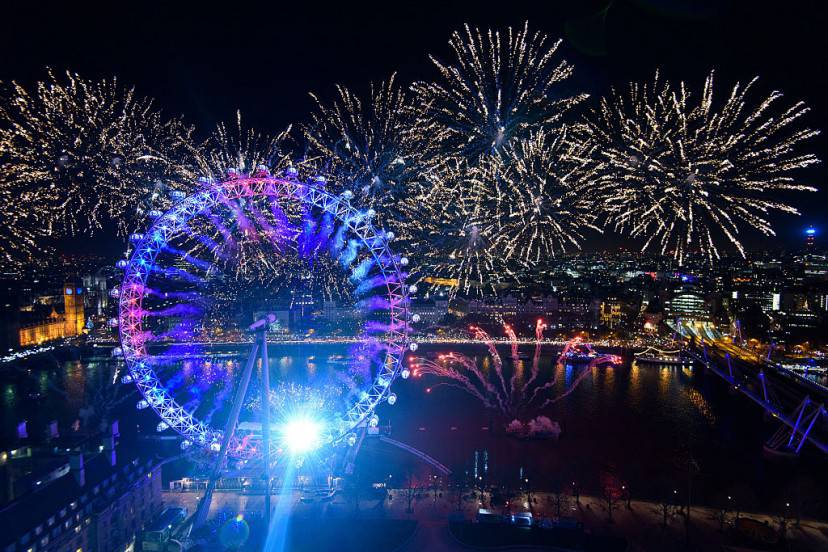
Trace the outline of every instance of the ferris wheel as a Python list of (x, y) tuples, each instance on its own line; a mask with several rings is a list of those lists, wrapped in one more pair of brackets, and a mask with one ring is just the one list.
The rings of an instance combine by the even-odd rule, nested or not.
[[(398, 398), (390, 389), (397, 376), (408, 377), (402, 358), (417, 345), (409, 341), (409, 293), (417, 289), (405, 285), (407, 259), (391, 251), (393, 234), (375, 227), (376, 212), (351, 205), (352, 193), (332, 194), (321, 176), (302, 182), (292, 167), (275, 177), (262, 167), (248, 174), (231, 169), (221, 183), (201, 178), (199, 190), (190, 195), (173, 191), (171, 207), (165, 212), (151, 211), (152, 223), (144, 233), (131, 235), (132, 253), (117, 265), (125, 271), (120, 287), (113, 292), (119, 299), (119, 315), (110, 322), (119, 329), (120, 349), (128, 372), (122, 381), (136, 385), (142, 397), (136, 407), (153, 409), (159, 418), (158, 431), (175, 431), (180, 435), (182, 448), (197, 447), (242, 463), (255, 459), (271, 467), (287, 456), (302, 456), (330, 447), (355, 445), (358, 430), (379, 423), (375, 408), (383, 402), (393, 405)], [(307, 381), (280, 381), (273, 389), (270, 382), (273, 367), (268, 356), (268, 333), (285, 335), (273, 305), (288, 303), (287, 315), (299, 317), (316, 308), (314, 289), (343, 312), (355, 328), (346, 360)], [(245, 362), (240, 348), (250, 349)]]

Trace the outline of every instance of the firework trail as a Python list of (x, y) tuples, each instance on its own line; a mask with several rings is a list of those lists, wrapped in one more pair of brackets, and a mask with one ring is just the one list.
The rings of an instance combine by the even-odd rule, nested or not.
[(603, 213), (605, 222), (619, 231), (645, 240), (642, 250), (653, 248), (682, 262), (689, 252), (700, 251), (711, 262), (719, 257), (722, 237), (744, 255), (739, 233), (747, 227), (766, 235), (774, 235), (768, 212), (799, 214), (795, 208), (773, 197), (780, 191), (816, 191), (813, 187), (796, 183), (792, 172), (819, 162), (814, 154), (798, 152), (799, 147), (819, 132), (800, 126), (800, 120), (809, 110), (801, 101), (787, 107), (781, 106), (782, 93), (774, 92), (757, 103), (751, 103), (751, 93), (757, 78), (743, 86), (738, 82), (723, 100), (714, 99), (714, 79), (711, 71), (700, 94), (694, 98), (683, 82), (675, 86), (657, 76), (651, 84), (631, 84), (627, 93), (612, 92), (587, 119), (583, 127), (585, 140), (591, 141), (594, 154), (592, 171), (598, 175), (589, 182), (590, 198)]
[(420, 151), (414, 124), (413, 111), (404, 92), (395, 82), (395, 74), (390, 79), (377, 85), (371, 83), (369, 95), (365, 101), (344, 86), (337, 86), (338, 99), (327, 105), (318, 96), (311, 94), (316, 103), (316, 111), (312, 113), (310, 123), (301, 127), (313, 156), (326, 160), (325, 172), (334, 176), (339, 185), (354, 192), (360, 204), (375, 208), (392, 223), (406, 212), (398, 208), (399, 202), (418, 187), (421, 178)]
[(473, 165), (484, 155), (496, 153), (516, 139), (527, 138), (531, 132), (560, 124), (567, 111), (584, 99), (585, 95), (566, 95), (562, 85), (573, 73), (572, 65), (556, 56), (560, 41), (553, 42), (540, 32), (530, 33), (527, 22), (521, 30), (509, 29), (504, 33), (465, 26), (463, 32), (453, 32), (449, 42), (454, 58), (451, 63), (440, 62), (435, 56), (430, 56), (441, 77), (436, 82), (417, 82), (411, 87), (417, 97), (422, 135), (429, 137), (425, 150), (435, 153), (432, 158), (436, 164), (451, 170), (462, 169), (465, 162)]
[(237, 110), (235, 120), (231, 123), (219, 123), (205, 142), (190, 143), (188, 152), (200, 176), (215, 180), (223, 180), (231, 169), (240, 172), (252, 173), (264, 166), (275, 172), (280, 172), (291, 165), (290, 144), (291, 126), (274, 135), (266, 134), (244, 125), (241, 112)]
[[(500, 411), (504, 415), (515, 418), (531, 409), (542, 409), (569, 396), (580, 383), (598, 367), (619, 365), (620, 360), (616, 355), (596, 355), (588, 345), (582, 344), (579, 339), (572, 340), (562, 351), (550, 373), (546, 375), (540, 374), (539, 364), (541, 344), (536, 343), (530, 376), (522, 382), (522, 364), (514, 353), (511, 367), (512, 375), (507, 386), (504, 371), (504, 364), (491, 337), (479, 327), (471, 327), (470, 331), (475, 338), (481, 340), (487, 345), (492, 366), (486, 370), (480, 367), (476, 360), (457, 352), (440, 355), (434, 360), (416, 356), (412, 362), (414, 377), (434, 376), (440, 379), (438, 385), (447, 385), (458, 388), (479, 399), (486, 408)], [(554, 394), (559, 385), (558, 374), (563, 371), (568, 362), (575, 362), (579, 370), (577, 376), (560, 393)], [(505, 329), (512, 346), (516, 350), (516, 337), (510, 329)], [(584, 359), (575, 359), (572, 355), (584, 355)]]
[(61, 79), (49, 70), (47, 81), (37, 83), (31, 91), (14, 82), (4, 87), (0, 104), (0, 178), (5, 212), (10, 202), (22, 212), (18, 217), (3, 213), (3, 226), (18, 225), (22, 251), (33, 250), (32, 239), (57, 233), (91, 233), (105, 222), (115, 222), (124, 232), (130, 224), (136, 209), (155, 193), (158, 186), (195, 179), (186, 154), (186, 146), (191, 143), (192, 129), (177, 119), (166, 119), (150, 100), (136, 96), (134, 90), (122, 88), (116, 79), (91, 81), (69, 72)]
[(582, 192), (585, 184), (595, 178), (594, 168), (589, 161), (591, 154), (584, 143), (575, 140), (565, 127), (557, 131), (532, 133), (529, 138), (515, 141), (505, 147), (500, 155), (488, 157), (473, 174), (478, 181), (477, 189), (484, 191), (484, 201), (497, 219), (499, 229), (493, 242), (496, 252), (512, 265), (531, 266), (572, 249), (580, 250), (584, 229), (601, 230), (595, 223), (596, 217), (592, 203), (586, 200)]

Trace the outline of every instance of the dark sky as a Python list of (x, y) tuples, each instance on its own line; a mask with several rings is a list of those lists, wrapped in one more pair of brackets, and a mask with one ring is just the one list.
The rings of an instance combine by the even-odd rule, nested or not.
[[(58, 70), (71, 69), (91, 78), (117, 75), (123, 83), (134, 84), (140, 93), (157, 98), (164, 110), (208, 130), (218, 121), (230, 119), (239, 108), (248, 123), (262, 130), (277, 130), (304, 117), (312, 106), (308, 90), (330, 98), (335, 82), (362, 89), (368, 81), (383, 79), (396, 70), (403, 82), (434, 76), (427, 53), (447, 58), (449, 33), (467, 23), (488, 27), (521, 26), (524, 21), (552, 36), (564, 38), (564, 55), (577, 66), (572, 86), (596, 96), (631, 80), (651, 78), (657, 67), (670, 78), (681, 78), (698, 87), (711, 67), (716, 69), (722, 92), (736, 81), (760, 75), (759, 91), (784, 90), (788, 101), (805, 100), (813, 109), (808, 123), (815, 128), (828, 129), (828, 95), (825, 91), (826, 52), (828, 48), (828, 7), (821, 1), (748, 2), (705, 0), (536, 1), (524, 3), (515, 1), (438, 3), (391, 1), (375, 5), (353, 1), (324, 4), (300, 0), (288, 4), (274, 0), (257, 6), (239, 1), (209, 2), (109, 2), (94, 9), (88, 2), (62, 2), (54, 6), (32, 0), (8, 2), (0, 9), (0, 80), (28, 83), (43, 77), (46, 65)], [(828, 230), (826, 169), (823, 165), (802, 175), (822, 189), (817, 193), (792, 198), (804, 216), (779, 218), (780, 243), (799, 243), (803, 226), (812, 223)], [(825, 159), (826, 137), (812, 141), (812, 149)]]

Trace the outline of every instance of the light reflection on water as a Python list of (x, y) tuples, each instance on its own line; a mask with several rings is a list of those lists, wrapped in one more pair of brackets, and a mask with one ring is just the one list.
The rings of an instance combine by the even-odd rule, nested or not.
[[(578, 472), (588, 488), (590, 476), (611, 465), (644, 495), (651, 479), (669, 470), (689, 449), (704, 470), (697, 483), (701, 495), (708, 489), (725, 488), (736, 478), (758, 488), (781, 468), (761, 458), (761, 444), (776, 428), (765, 421), (759, 408), (730, 394), (717, 378), (707, 377), (701, 369), (633, 364), (615, 368), (595, 368), (567, 398), (531, 415), (543, 414), (562, 423), (563, 433), (559, 441), (521, 441), (503, 435), (507, 421), (483, 409), (475, 399), (449, 386), (437, 386), (431, 394), (424, 390), (435, 382), (413, 379), (396, 382), (394, 389), (399, 398), (394, 408), (384, 404), (379, 410), (382, 424), (391, 423), (392, 437), (419, 448), (455, 470), (469, 470), (475, 450), (488, 452), (492, 479), (509, 480), (522, 469), (543, 485)], [(13, 435), (18, 419), (30, 419), (30, 434), (35, 425), (57, 417), (64, 428), (78, 417), (78, 410), (111, 383), (115, 363), (108, 358), (66, 362), (27, 374), (24, 370), (2, 372), (1, 412), (4, 441)], [(348, 365), (337, 357), (348, 353), (347, 346), (329, 345), (307, 352), (299, 346), (279, 349), (269, 356), (275, 380), (302, 373), (309, 381)], [(224, 402), (229, 402), (225, 379), (238, 377), (240, 362), (223, 359), (205, 368), (188, 361), (180, 362), (178, 377), (191, 382), (198, 377), (211, 376)], [(540, 371), (549, 374), (554, 370), (559, 377), (553, 392), (558, 395), (570, 387), (579, 373), (574, 366), (555, 366), (557, 351), (544, 349), (539, 361)], [(363, 453), (364, 465), (394, 471), (409, 460), (370, 443)], [(493, 368), (484, 347), (467, 346), (459, 350), (476, 358), (485, 371)], [(144, 427), (153, 427), (157, 421), (151, 411), (136, 412), (128, 400), (124, 416), (142, 420)], [(800, 468), (807, 472), (824, 460), (807, 451)], [(421, 352), (445, 353), (451, 348), (424, 345)], [(526, 363), (518, 360), (518, 379), (525, 378)], [(824, 470), (813, 470), (821, 485), (825, 482)], [(510, 354), (503, 353), (504, 363), (511, 366)], [(122, 432), (135, 424), (122, 423)]]

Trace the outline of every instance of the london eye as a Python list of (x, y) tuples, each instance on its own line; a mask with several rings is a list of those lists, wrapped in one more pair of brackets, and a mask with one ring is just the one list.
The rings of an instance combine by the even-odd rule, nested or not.
[[(391, 251), (392, 234), (374, 226), (374, 210), (361, 210), (351, 204), (352, 193), (331, 194), (321, 176), (302, 181), (293, 167), (276, 176), (261, 166), (249, 173), (231, 170), (221, 183), (202, 179), (197, 193), (171, 193), (172, 205), (166, 212), (150, 212), (153, 219), (145, 233), (132, 234), (132, 253), (118, 264), (125, 272), (118, 290), (119, 316), (110, 323), (117, 327), (126, 371), (122, 381), (135, 384), (141, 395), (138, 409), (152, 408), (158, 416), (158, 432), (178, 432), (182, 448), (197, 447), (220, 458), (242, 465), (261, 462), (267, 471), (287, 460), (355, 445), (359, 431), (379, 423), (375, 410), (382, 401), (393, 405), (397, 399), (390, 386), (399, 375), (408, 376), (402, 362), (406, 351), (417, 349), (409, 340), (408, 288), (405, 283), (407, 259)], [(268, 356), (268, 334), (280, 336), (280, 316), (274, 305), (289, 297), (291, 313), (304, 306), (303, 297), (324, 296), (326, 305), (339, 305), (351, 324), (350, 347), (344, 361), (312, 375), (274, 370)], [(269, 383), (273, 372), (279, 372), (276, 385)], [(342, 324), (336, 323), (337, 335), (342, 336)]]

